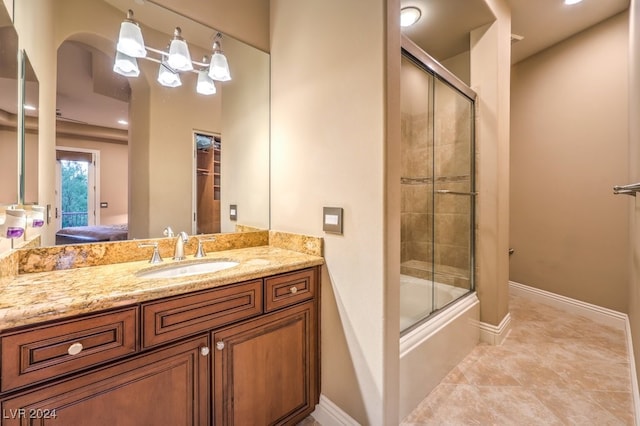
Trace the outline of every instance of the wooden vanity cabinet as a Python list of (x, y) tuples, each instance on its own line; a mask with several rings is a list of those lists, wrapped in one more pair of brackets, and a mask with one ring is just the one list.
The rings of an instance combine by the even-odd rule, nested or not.
[(2, 425), (43, 425), (86, 426), (193, 425), (209, 425), (210, 401), (209, 375), (210, 362), (208, 352), (202, 350), (209, 347), (209, 337), (204, 335), (103, 368), (74, 377), (1, 401)]
[(216, 425), (267, 425), (296, 424), (313, 411), (318, 398), (317, 379), (317, 327), (314, 302), (308, 302), (217, 331), (212, 334), (214, 345), (214, 420)]
[[(0, 335), (2, 346), (2, 390), (0, 394), (0, 425), (156, 425), (295, 425), (312, 412), (319, 399), (319, 370), (318, 301), (319, 266), (302, 270), (143, 303), (138, 305), (45, 325), (38, 325)], [(78, 339), (86, 348), (82, 356), (68, 352)], [(131, 351), (124, 358), (122, 350)]]

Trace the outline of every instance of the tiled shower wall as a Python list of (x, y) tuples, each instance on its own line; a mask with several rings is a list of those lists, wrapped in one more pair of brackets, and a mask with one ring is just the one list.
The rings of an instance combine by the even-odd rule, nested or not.
[[(471, 199), (467, 196), (433, 193), (435, 179), (435, 188), (468, 193), (471, 189), (470, 171), (471, 133), (470, 104), (466, 99), (440, 81), (436, 81), (435, 101), (436, 111), (431, 122), (428, 113), (412, 114), (404, 112), (402, 116), (402, 171), (401, 250), (402, 273), (429, 279), (433, 270), (432, 257), (435, 264), (436, 281), (462, 287), (469, 287), (468, 279), (470, 244)], [(435, 210), (431, 209), (435, 202)]]

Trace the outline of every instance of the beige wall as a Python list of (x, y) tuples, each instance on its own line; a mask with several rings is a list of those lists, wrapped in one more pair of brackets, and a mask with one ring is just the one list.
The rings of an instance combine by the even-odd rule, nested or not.
[[(268, 54), (233, 40), (225, 40), (225, 52), (233, 66), (233, 85), (225, 85), (222, 106), (221, 211), (222, 232), (234, 232), (236, 223), (265, 229), (269, 227), (269, 131), (270, 59)], [(230, 221), (229, 216), (229, 204), (237, 205), (238, 221)]]
[(627, 57), (628, 35), (627, 14), (623, 13), (610, 19), (514, 66), (512, 83), (511, 182), (511, 246), (516, 250), (511, 259), (511, 280), (622, 312), (627, 312), (629, 200), (612, 194), (612, 185), (628, 183), (628, 84)]
[(17, 135), (15, 129), (11, 129), (6, 127), (0, 127), (0, 161), (4, 163), (0, 169), (0, 182), (3, 182), (0, 186), (0, 203), (7, 204), (16, 203), (18, 199), (18, 193), (17, 172), (16, 167), (11, 166), (17, 162), (18, 157), (17, 152)]
[(158, 3), (218, 30), (265, 52), (269, 52), (269, 0), (236, 0), (232, 2), (224, 0), (157, 0)]
[[(38, 142), (37, 146), (38, 156), (38, 194), (37, 198), (40, 205), (49, 205), (54, 206), (55, 202), (54, 184), (55, 180), (55, 119), (56, 79), (55, 72), (50, 72), (57, 67), (56, 47), (54, 32), (55, 11), (52, 2), (46, 1), (32, 1), (30, 2), (16, 2), (14, 24), (18, 33), (20, 47), (26, 51), (39, 83), (39, 93)], [(55, 226), (53, 222), (42, 229), (42, 244), (47, 245), (54, 243)]]
[[(326, 265), (322, 278), (322, 393), (360, 423), (372, 425), (396, 424), (398, 420), (397, 396), (399, 320), (397, 304), (399, 260), (399, 239), (389, 248), (396, 268), (386, 275), (386, 237), (398, 231), (387, 231), (385, 204), (385, 160), (391, 156), (385, 143), (399, 143), (399, 104), (388, 103), (385, 92), (387, 66), (398, 68), (391, 82), (399, 79), (400, 40), (394, 40), (387, 59), (385, 31), (387, 2), (382, 0), (321, 1), (273, 0), (271, 5), (272, 132), (271, 167), (272, 172), (271, 201), (272, 229), (324, 236)], [(344, 211), (344, 235), (322, 234), (322, 206), (342, 207)], [(393, 195), (391, 199), (398, 213), (392, 220), (399, 227), (399, 197)], [(387, 136), (386, 119), (393, 114), (392, 136)], [(399, 157), (396, 157), (395, 186), (397, 192)], [(396, 23), (389, 31), (400, 31)]]
[(471, 34), (470, 73), (471, 88), (475, 90), (478, 96), (476, 104), (476, 181), (478, 193), (476, 211), (476, 288), (480, 302), (480, 321), (496, 326), (500, 325), (508, 313), (508, 283), (509, 265), (508, 260), (509, 226), (509, 159), (510, 47), (511, 20), (510, 11), (506, 0), (485, 0), (496, 18), (493, 23), (475, 30)]
[[(628, 182), (640, 182), (640, 122), (637, 118), (640, 114), (640, 3), (636, 0), (631, 0), (629, 15), (629, 95), (629, 164), (630, 168)], [(630, 242), (629, 247), (631, 252), (630, 265), (630, 283), (627, 295), (629, 303), (628, 310), (631, 329), (637, 377), (640, 381), (640, 201), (640, 197), (627, 200), (630, 216)]]

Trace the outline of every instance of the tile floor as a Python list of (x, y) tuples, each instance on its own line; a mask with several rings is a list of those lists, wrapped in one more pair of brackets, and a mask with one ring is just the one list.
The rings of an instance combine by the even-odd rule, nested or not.
[[(478, 345), (400, 425), (405, 426), (444, 425), (634, 425), (629, 363), (624, 332), (594, 322), (588, 319), (516, 296), (511, 296), (510, 303), (512, 329), (502, 346)], [(322, 426), (310, 417), (299, 424), (306, 426)]]
[(401, 426), (436, 425), (634, 425), (629, 362), (624, 332), (563, 311), (513, 295), (510, 300), (510, 310), (512, 318), (512, 330), (501, 346), (478, 345), (434, 390), (403, 422)]

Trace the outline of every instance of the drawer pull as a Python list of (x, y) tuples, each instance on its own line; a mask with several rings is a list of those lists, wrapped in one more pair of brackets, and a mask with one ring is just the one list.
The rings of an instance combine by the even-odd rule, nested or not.
[(69, 355), (73, 356), (78, 354), (83, 350), (83, 346), (82, 343), (78, 342), (71, 344), (67, 351)]
[(201, 347), (200, 352), (202, 356), (208, 356), (210, 352), (210, 349), (208, 347), (204, 346), (205, 347)]
[(226, 344), (222, 341), (218, 341), (216, 344), (216, 349), (220, 351), (224, 349), (225, 345)]
[(296, 294), (298, 290), (297, 287), (294, 286), (290, 288), (291, 295), (292, 294)]

